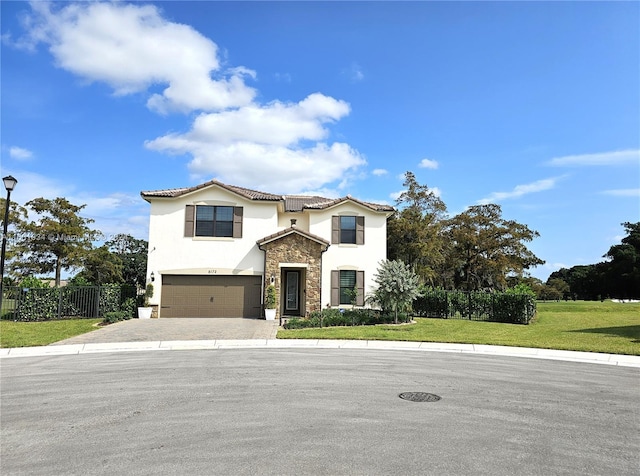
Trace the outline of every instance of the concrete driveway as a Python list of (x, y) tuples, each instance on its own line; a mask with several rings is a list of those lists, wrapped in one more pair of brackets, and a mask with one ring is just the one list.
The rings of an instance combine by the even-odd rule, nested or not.
[(278, 321), (269, 321), (258, 319), (224, 318), (167, 318), (163, 319), (133, 319), (98, 328), (94, 331), (57, 342), (50, 345), (126, 342), (161, 341), (204, 340), (269, 339), (275, 339), (278, 327)]

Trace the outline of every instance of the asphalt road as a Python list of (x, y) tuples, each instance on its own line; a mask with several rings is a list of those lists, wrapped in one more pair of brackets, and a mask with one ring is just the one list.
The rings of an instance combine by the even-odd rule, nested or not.
[[(233, 349), (221, 350), (109, 353), (2, 359), (1, 364), (1, 410), (0, 471), (3, 475), (174, 474), (206, 475), (217, 474), (340, 475), (344, 474), (523, 475), (579, 474), (584, 475), (637, 475), (640, 471), (640, 375), (639, 368), (520, 358), (428, 352), (341, 349)], [(442, 399), (436, 402), (412, 402), (399, 399), (400, 392), (436, 393)]]

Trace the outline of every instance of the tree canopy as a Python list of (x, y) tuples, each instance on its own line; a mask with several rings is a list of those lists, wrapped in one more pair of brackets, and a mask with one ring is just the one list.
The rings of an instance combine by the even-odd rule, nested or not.
[(37, 198), (26, 203), (28, 214), (34, 213), (36, 218), (32, 220), (27, 219), (17, 224), (17, 236), (13, 250), (14, 256), (10, 267), (21, 275), (55, 273), (55, 285), (60, 286), (61, 271), (81, 266), (86, 255), (92, 247), (92, 243), (97, 236), (97, 231), (88, 226), (93, 223), (92, 219), (81, 217), (80, 212), (86, 207), (71, 204), (66, 198), (51, 199)]
[(417, 274), (424, 283), (445, 287), (471, 290), (486, 289), (503, 289), (507, 287), (509, 276), (522, 276), (525, 270), (544, 263), (525, 246), (540, 234), (525, 225), (502, 217), (501, 206), (494, 204), (472, 206), (463, 212), (451, 218), (446, 215), (447, 207), (432, 189), (418, 183), (413, 172), (406, 172), (404, 185), (406, 189), (396, 201), (397, 212), (388, 220), (388, 257), (392, 260), (402, 260)]

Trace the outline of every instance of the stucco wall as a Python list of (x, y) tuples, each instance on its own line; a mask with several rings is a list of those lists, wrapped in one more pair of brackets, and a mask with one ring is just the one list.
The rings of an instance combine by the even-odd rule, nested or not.
[[(161, 277), (163, 273), (174, 274), (264, 274), (264, 255), (256, 245), (256, 241), (277, 230), (277, 202), (258, 202), (245, 199), (218, 187), (211, 187), (175, 199), (154, 199), (151, 203), (149, 234), (149, 246), (147, 278), (153, 270), (156, 278), (154, 284), (154, 296), (151, 301), (155, 304), (159, 304), (161, 299)], [(185, 208), (187, 204), (234, 206), (243, 206), (243, 235), (241, 239), (226, 238), (184, 237)]]

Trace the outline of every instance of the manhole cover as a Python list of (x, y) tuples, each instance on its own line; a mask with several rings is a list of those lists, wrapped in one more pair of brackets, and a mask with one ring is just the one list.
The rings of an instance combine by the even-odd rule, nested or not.
[(399, 397), (405, 400), (416, 402), (433, 402), (438, 401), (442, 398), (439, 396), (431, 393), (421, 392), (404, 392), (399, 394)]

